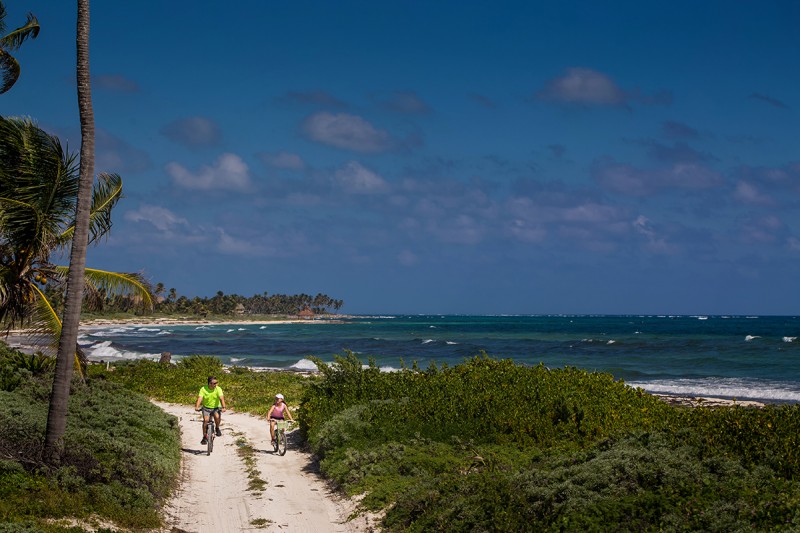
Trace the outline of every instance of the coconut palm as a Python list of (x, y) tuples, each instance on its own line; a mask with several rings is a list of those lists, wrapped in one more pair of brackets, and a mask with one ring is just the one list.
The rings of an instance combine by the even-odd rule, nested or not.
[[(30, 119), (0, 117), (0, 322), (7, 327), (24, 327), (36, 335), (52, 341), (43, 350), (54, 352), (63, 327), (57, 313), (43, 292), (47, 286), (62, 286), (67, 278), (68, 268), (53, 263), (52, 256), (64, 252), (71, 242), (75, 228), (74, 220), (79, 178), (75, 157), (65, 152), (58, 138), (43, 131)], [(86, 268), (84, 288), (85, 303), (90, 306), (98, 303), (101, 294), (130, 293), (146, 309), (152, 308), (153, 298), (149, 284), (139, 274), (123, 274)], [(111, 211), (121, 196), (122, 180), (117, 174), (99, 174), (92, 191), (89, 241), (95, 242), (111, 230)], [(77, 342), (73, 342), (72, 354), (76, 353)]]
[(60, 456), (60, 444), (66, 429), (66, 421), (70, 388), (70, 380), (73, 370), (71, 352), (76, 345), (81, 311), (82, 291), (86, 274), (86, 254), (92, 226), (91, 205), (94, 175), (95, 151), (95, 131), (91, 92), (89, 53), (90, 7), (89, 0), (77, 0), (76, 52), (76, 69), (77, 91), (81, 136), (80, 164), (76, 196), (74, 233), (72, 241), (65, 299), (64, 326), (60, 334), (54, 378), (50, 400), (43, 453), (45, 461), (52, 465), (58, 465)]
[[(40, 29), (38, 21), (35, 16), (29, 13), (26, 24), (0, 38), (0, 94), (7, 92), (15, 83), (19, 77), (20, 73), (20, 66), (17, 60), (8, 52), (18, 49), (27, 38), (37, 38)], [(6, 25), (4, 21), (6, 15), (6, 11), (2, 2), (0, 2), (0, 35), (4, 34), (6, 30)]]

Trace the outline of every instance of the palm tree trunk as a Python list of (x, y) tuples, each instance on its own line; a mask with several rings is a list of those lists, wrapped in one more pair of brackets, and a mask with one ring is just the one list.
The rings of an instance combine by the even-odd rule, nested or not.
[(43, 459), (49, 464), (58, 465), (61, 454), (61, 442), (66, 429), (67, 410), (78, 332), (83, 294), (86, 253), (88, 245), (92, 187), (94, 175), (95, 138), (89, 67), (89, 45), (90, 11), (89, 0), (78, 0), (76, 41), (77, 47), (77, 90), (81, 130), (80, 178), (76, 212), (75, 228), (71, 250), (64, 314), (48, 415)]

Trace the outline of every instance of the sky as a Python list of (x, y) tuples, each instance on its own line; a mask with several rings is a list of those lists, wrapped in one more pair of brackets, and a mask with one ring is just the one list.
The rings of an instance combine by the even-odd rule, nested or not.
[[(322, 293), (343, 301), (345, 313), (560, 314), (797, 314), (800, 291), (800, 36), (800, 3), (792, 1), (552, 1), (272, 1), (92, 1), (90, 55), (96, 134), (96, 172), (117, 172), (124, 180), (125, 198), (116, 206), (110, 238), (89, 250), (88, 267), (139, 273), (186, 296)], [(75, 3), (59, 0), (5, 1), (8, 31), (24, 23), (27, 11), (39, 18), (41, 34), (13, 53), (23, 68), (19, 82), (0, 99), (2, 116), (28, 116), (79, 153), (80, 139), (75, 77)]]

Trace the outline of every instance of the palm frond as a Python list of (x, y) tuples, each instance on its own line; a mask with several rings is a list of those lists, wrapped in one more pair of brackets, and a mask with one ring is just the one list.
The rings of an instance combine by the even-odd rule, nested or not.
[[(152, 286), (140, 273), (119, 273), (95, 269), (85, 268), (85, 283), (91, 287), (87, 290), (104, 290), (107, 295), (120, 295), (129, 297), (135, 306), (145, 311), (152, 311), (154, 304), (154, 298)], [(67, 266), (54, 266), (55, 270), (65, 276), (69, 270)]]
[(16, 82), (20, 74), (20, 65), (14, 57), (0, 48), (0, 94), (7, 92)]
[(30, 316), (30, 305), (35, 301), (35, 286), (27, 278), (19, 276), (14, 265), (0, 265), (0, 322), (6, 323), (11, 327), (22, 326)]
[[(112, 209), (122, 197), (122, 178), (117, 174), (99, 173), (93, 189), (90, 217), (90, 244), (107, 235), (112, 226), (111, 213)], [(74, 232), (74, 222), (63, 232), (59, 239), (63, 243), (71, 239)]]
[(1, 38), (0, 39), (0, 47), (10, 50), (15, 50), (19, 48), (23, 42), (29, 38), (35, 39), (37, 37), (40, 30), (40, 26), (37, 19), (32, 13), (28, 13), (26, 24), (20, 27)]
[(33, 312), (31, 316), (31, 327), (28, 328), (29, 336), (37, 340), (37, 344), (48, 347), (44, 351), (50, 355), (55, 355), (57, 352), (58, 344), (62, 328), (62, 324), (56, 312), (44, 294), (39, 288), (34, 286), (37, 295), (33, 307)]
[[(32, 327), (29, 331), (29, 337), (39, 340), (37, 344), (42, 347), (42, 351), (54, 357), (57, 355), (62, 328), (62, 323), (55, 310), (50, 304), (43, 292), (36, 287), (34, 287), (38, 295), (35, 302), (35, 309), (33, 317), (34, 322)], [(80, 346), (76, 345), (75, 350), (75, 367), (79, 372), (81, 378), (85, 378), (88, 361), (85, 354)]]
[(59, 239), (65, 228), (71, 224), (74, 215), (79, 177), (75, 155), (66, 154), (58, 138), (38, 128), (34, 122), (28, 118), (0, 117), (0, 197), (7, 200), (0, 207), (0, 220), (2, 224), (4, 240), (17, 249), (23, 249), (42, 254), (36, 258), (46, 261), (51, 251), (59, 245)]

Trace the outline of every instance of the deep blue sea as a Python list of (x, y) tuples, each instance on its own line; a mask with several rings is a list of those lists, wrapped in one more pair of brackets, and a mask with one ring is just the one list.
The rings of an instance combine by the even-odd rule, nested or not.
[(422, 369), (431, 363), (455, 365), (483, 351), (494, 358), (509, 358), (524, 365), (543, 364), (551, 368), (567, 366), (607, 372), (633, 386), (657, 393), (800, 403), (800, 317), (750, 316), (607, 316), (599, 315), (503, 316), (409, 315), (351, 317), (331, 324), (312, 321), (306, 323), (181, 326), (116, 326), (85, 332), (79, 340), (93, 360), (109, 361), (142, 358), (157, 359), (162, 352), (172, 352), (173, 360), (193, 354), (218, 356), (225, 364), (264, 368), (312, 370), (316, 367), (307, 359), (310, 354), (330, 363), (335, 355), (351, 349), (366, 363), (372, 357), (385, 371), (411, 365), (415, 360)]

